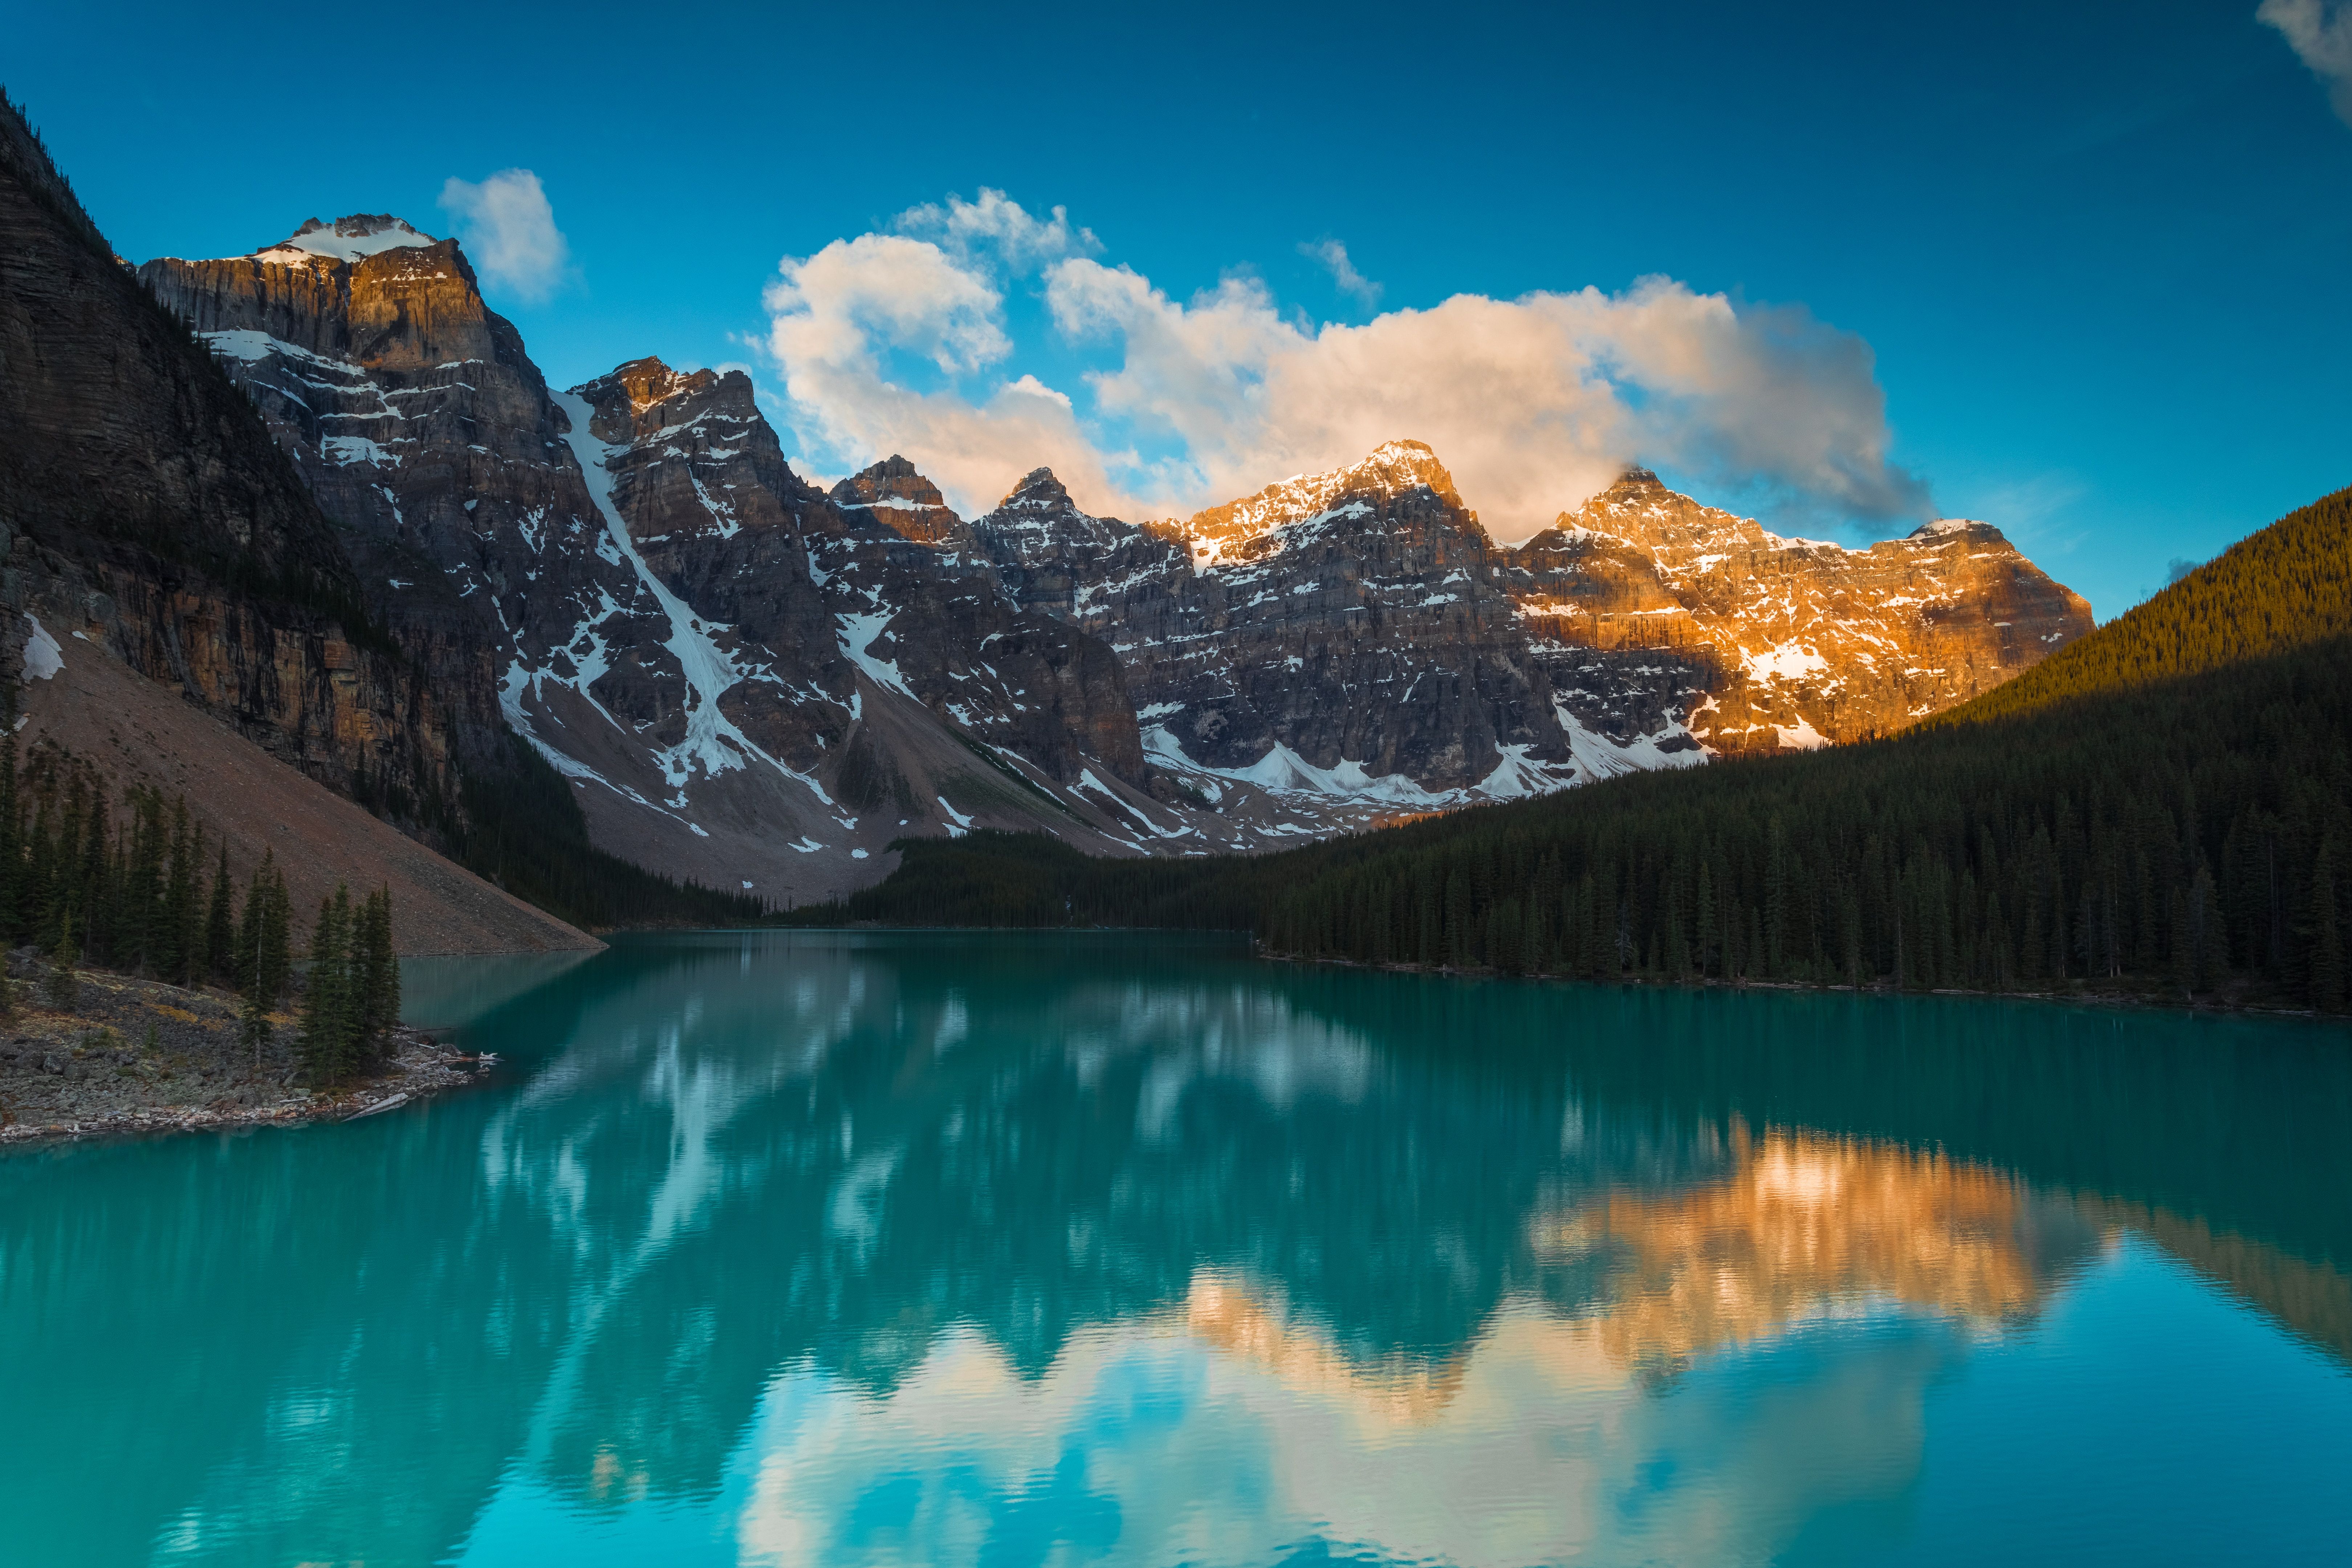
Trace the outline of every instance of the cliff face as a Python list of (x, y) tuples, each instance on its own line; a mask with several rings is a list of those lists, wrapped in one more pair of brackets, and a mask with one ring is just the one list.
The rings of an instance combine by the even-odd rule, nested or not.
[(1177, 705), (1163, 721), (1166, 734), (1192, 759), (1214, 768), (1241, 769), (1276, 744), (1320, 774), (1351, 768), (1371, 777), (1397, 776), (1432, 793), (1480, 787), (1515, 795), (1569, 761), (1542, 675), (1527, 661), (1512, 602), (1494, 583), (1491, 543), (1432, 451), (1418, 442), (1391, 442), (1347, 469), (1271, 486), (1258, 495), (1199, 515), (1181, 526), (1181, 537), (1222, 604), (1210, 637), (1161, 662), (1147, 700)]
[(1691, 720), (1694, 731), (1718, 752), (1806, 747), (1890, 732), (2009, 679), (2094, 626), (2087, 602), (2041, 573), (1988, 523), (1945, 520), (1863, 550), (1770, 534), (1753, 521), (1697, 504), (1638, 468), (1504, 558), (1500, 574), (1548, 660), (1569, 649), (1654, 650), (1691, 660), (1703, 673), (1711, 701)]
[(486, 735), (480, 668), (432, 679), (408, 658), (371, 613), (365, 574), (236, 384), (110, 251), (14, 110), (0, 110), (0, 419), (9, 433), (0, 448), (0, 600), (54, 629), (103, 643), (134, 670), (172, 686), (277, 755), (339, 789), (388, 792), (395, 804), (447, 795), (450, 762)]

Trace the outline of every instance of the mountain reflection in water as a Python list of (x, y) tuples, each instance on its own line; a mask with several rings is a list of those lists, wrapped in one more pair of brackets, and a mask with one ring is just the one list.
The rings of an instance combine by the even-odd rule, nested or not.
[[(415, 965), (411, 1012), (507, 1057), (490, 1089), (348, 1127), (20, 1153), (0, 1161), (0, 1510), (33, 1562), (1263, 1562), (1294, 1555), (1491, 1564), (1968, 1554), (1942, 1489), (2086, 1411), (2200, 1441), (2231, 1423), (2264, 1436), (2228, 1484), (2267, 1507), (2273, 1561), (2352, 1524), (2328, 1471), (2351, 1443), (2352, 1068), (2335, 1030), (1978, 1002), (1494, 984), (1258, 965), (1226, 945), (1166, 939), (794, 934), (639, 940), (576, 966)], [(2127, 1517), (2167, 1553), (2245, 1544), (2217, 1483), (2157, 1500), (2125, 1457), (2104, 1487), (2076, 1452), (2070, 1497), (2033, 1526), (2107, 1542)], [(2175, 1336), (2172, 1354), (2238, 1358), (2212, 1401), (2091, 1374), (2129, 1338), (2108, 1321)], [(2032, 1486), (1983, 1472), (2029, 1514)]]

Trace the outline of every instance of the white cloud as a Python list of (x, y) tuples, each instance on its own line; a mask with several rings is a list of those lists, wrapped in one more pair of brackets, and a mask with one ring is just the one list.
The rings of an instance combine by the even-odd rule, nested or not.
[(944, 205), (928, 204), (908, 210), (893, 225), (901, 233), (938, 238), (950, 251), (965, 258), (982, 246), (994, 248), (1011, 267), (1020, 270), (1070, 256), (1096, 253), (1102, 246), (1089, 229), (1071, 227), (1065, 206), (1054, 206), (1049, 220), (1038, 220), (1002, 191), (983, 186), (974, 202), (950, 194)]
[(849, 470), (897, 451), (913, 456), (960, 510), (971, 514), (990, 509), (1024, 474), (1042, 461), (1093, 495), (1117, 495), (1100, 455), (1079, 430), (1069, 398), (1026, 374), (997, 384), (976, 402), (956, 390), (923, 394), (890, 379), (883, 352), (913, 353), (949, 375), (977, 374), (1003, 360), (1013, 346), (1003, 330), (1002, 294), (982, 264), (928, 239), (870, 233), (848, 241), (836, 240), (808, 258), (786, 258), (765, 298), (772, 317), (765, 349), (783, 371), (788, 420), (810, 460)]
[(1124, 340), (1124, 364), (1089, 378), (1099, 407), (1180, 437), (1189, 461), (1159, 476), (1170, 497), (1189, 503), (1246, 493), (1275, 479), (1348, 463), (1387, 438), (1427, 440), (1497, 534), (1524, 538), (1637, 458), (1698, 470), (1730, 487), (1765, 486), (1835, 512), (1876, 519), (1915, 515), (1926, 509), (1919, 485), (1887, 461), (1889, 437), (1867, 347), (1795, 311), (1737, 311), (1726, 298), (1650, 279), (1623, 295), (1538, 293), (1508, 301), (1462, 294), (1429, 310), (1389, 311), (1360, 326), (1328, 324), (1311, 331), (1282, 317), (1262, 284), (1233, 279), (1187, 306), (1172, 301), (1131, 270), (1072, 259), (1050, 270), (1048, 300), (1059, 326), (1074, 335), (1108, 332)]
[(1383, 286), (1366, 278), (1353, 266), (1344, 244), (1332, 238), (1313, 244), (1300, 243), (1299, 253), (1318, 261), (1332, 274), (1337, 288), (1359, 300), (1368, 308), (1377, 303)]
[(527, 169), (508, 169), (475, 184), (454, 177), (446, 180), (438, 204), (459, 222), (463, 249), (484, 279), (528, 302), (541, 302), (562, 282), (569, 267), (569, 249), (538, 176)]
[[(1182, 303), (1132, 269), (1075, 254), (1087, 231), (1032, 218), (999, 193), (915, 211), (892, 233), (835, 242), (807, 259), (787, 258), (769, 293), (768, 352), (783, 371), (788, 418), (811, 460), (855, 468), (898, 450), (918, 462), (967, 514), (990, 508), (1030, 467), (1049, 464), (1088, 508), (1134, 518), (1181, 513), (1247, 494), (1281, 477), (1343, 465), (1396, 437), (1429, 441), (1497, 537), (1525, 538), (1638, 460), (1693, 472), (1732, 490), (1767, 489), (1801, 510), (1880, 521), (1927, 514), (1924, 487), (1888, 459), (1891, 438), (1868, 345), (1794, 309), (1749, 309), (1666, 279), (1646, 279), (1622, 294), (1538, 292), (1510, 301), (1462, 294), (1427, 310), (1394, 310), (1357, 326), (1286, 319), (1263, 281), (1238, 275)], [(1003, 310), (1008, 276), (1041, 262), (1052, 326), (1073, 342), (1113, 348), (1118, 364), (1086, 375), (1086, 397), (998, 370), (1014, 353)], [(893, 353), (929, 360), (950, 381), (936, 391), (913, 389), (889, 367)]]
[(2285, 38), (2304, 63), (2328, 86), (2332, 104), (2340, 118), (2352, 126), (2352, 6), (2342, 0), (2263, 0), (2256, 13), (2258, 20), (2277, 29)]

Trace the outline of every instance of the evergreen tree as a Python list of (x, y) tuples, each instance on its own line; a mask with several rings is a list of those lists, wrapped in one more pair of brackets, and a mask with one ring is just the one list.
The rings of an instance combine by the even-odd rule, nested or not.
[(265, 1012), (273, 1010), (286, 993), (292, 973), (289, 943), (290, 904), (282, 873), (275, 865), (274, 853), (266, 849), (249, 881), (236, 942), (236, 976), (240, 992), (257, 1002)]
[(164, 896), (164, 977), (182, 985), (193, 985), (203, 963), (203, 906), (196, 900), (205, 888), (205, 826), (188, 818), (188, 799), (182, 797), (172, 805), (172, 871)]
[(120, 915), (117, 889), (110, 851), (110, 816), (104, 793), (95, 792), (80, 849), (79, 880), (80, 891), (78, 900), (82, 912), (84, 952), (95, 960), (111, 960), (116, 956)]
[(162, 900), (164, 851), (159, 799), (151, 790), (134, 790), (131, 801), (131, 819), (125, 829), (130, 840), (123, 890), (121, 961), (142, 971), (152, 971), (160, 956)]
[(2200, 864), (2192, 882), (2190, 900), (2194, 947), (2192, 986), (2199, 991), (2211, 990), (2230, 967), (2226, 919), (2222, 911), (2218, 885), (2209, 868)]
[(259, 1070), (264, 1051), (273, 1038), (273, 1029), (267, 1006), (261, 1001), (257, 992), (248, 991), (244, 996), (239, 1015), (241, 1030), (246, 1042), (253, 1051), (255, 1070)]
[(352, 957), (352, 911), (347, 888), (340, 887), (334, 898), (322, 898), (310, 944), (299, 1037), (299, 1052), (306, 1070), (314, 1082), (331, 1085), (342, 1081), (358, 1066)]
[(2330, 847), (2323, 845), (2313, 872), (2308, 921), (2309, 956), (2308, 998), (2315, 1009), (2330, 1012), (2341, 1009), (2345, 997), (2344, 959)]
[(265, 855), (249, 878), (234, 952), (234, 984), (240, 994), (261, 1000), (266, 1008), (268, 1000), (260, 998), (259, 963), (263, 931), (269, 902), (268, 887), (275, 868), (271, 851), (265, 849)]
[(264, 893), (264, 905), (257, 951), (257, 986), (267, 1005), (273, 1007), (286, 994), (291, 977), (290, 935), (291, 904), (282, 870), (272, 866)]
[(233, 912), (234, 887), (229, 869), (226, 837), (224, 834), (213, 881), (207, 916), (205, 923), (203, 978), (212, 979), (233, 978), (236, 971), (236, 929)]
[(399, 963), (394, 948), (391, 895), (387, 887), (367, 896), (353, 946), (358, 1027), (362, 1060), (371, 1065), (382, 1059), (398, 1019), (401, 987)]
[(53, 1010), (71, 1014), (79, 1009), (79, 984), (75, 967), (79, 955), (74, 943), (70, 912), (61, 914), (45, 990), (45, 1000)]
[(169, 868), (163, 902), (158, 966), (163, 977), (185, 984), (192, 977), (193, 950), (197, 931), (197, 865), (201, 851), (201, 828), (191, 822), (184, 796), (175, 802), (169, 847)]

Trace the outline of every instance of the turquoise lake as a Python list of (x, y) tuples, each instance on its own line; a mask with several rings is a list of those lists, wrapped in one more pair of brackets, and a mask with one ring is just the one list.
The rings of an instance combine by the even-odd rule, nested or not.
[(23, 1151), (0, 1157), (0, 1563), (15, 1564), (907, 1564), (2346, 1563), (2352, 1540), (2352, 1030), (1992, 1001), (1479, 982), (1258, 963), (1232, 943), (1165, 936), (712, 933), (625, 940), (585, 961), (412, 962), (407, 1013), (504, 1058), (482, 1087), (352, 1124)]

